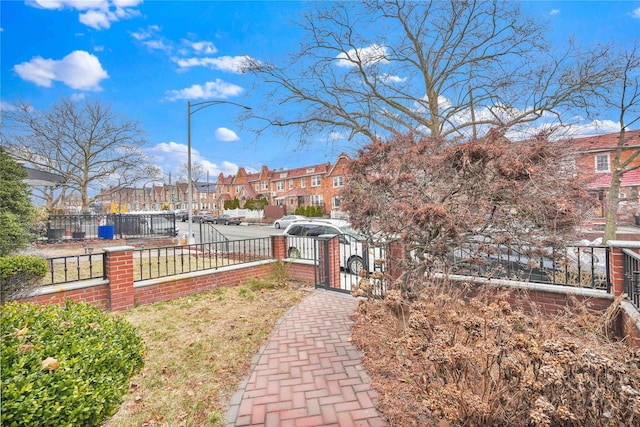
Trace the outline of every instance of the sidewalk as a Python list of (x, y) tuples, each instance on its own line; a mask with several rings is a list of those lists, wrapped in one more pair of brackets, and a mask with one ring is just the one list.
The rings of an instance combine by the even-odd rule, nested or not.
[(250, 377), (242, 382), (239, 389), (232, 398), (227, 416), (227, 426), (363, 426), (386, 426), (387, 424), (375, 410), (376, 392), (371, 388), (369, 377), (360, 363), (360, 351), (349, 341), (351, 321), (348, 316), (353, 313), (358, 302), (349, 295), (317, 290), (309, 295), (283, 316), (269, 340), (254, 359)]

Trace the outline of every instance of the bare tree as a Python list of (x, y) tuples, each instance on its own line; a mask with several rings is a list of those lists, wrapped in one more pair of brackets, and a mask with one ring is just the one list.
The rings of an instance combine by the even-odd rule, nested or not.
[[(206, 170), (203, 164), (196, 162), (192, 163), (191, 173), (192, 179), (194, 183), (202, 181), (205, 176), (206, 178)], [(188, 182), (188, 165), (186, 162), (181, 164), (180, 168), (180, 172), (179, 179), (185, 182)]]
[(145, 140), (137, 122), (112, 112), (110, 107), (102, 105), (99, 101), (78, 104), (68, 99), (64, 99), (52, 106), (49, 112), (36, 111), (28, 102), (21, 100), (15, 103), (16, 110), (6, 112), (2, 125), (11, 133), (3, 134), (3, 142), (17, 158), (44, 170), (56, 173), (65, 177), (67, 181), (62, 191), (63, 197), (69, 191), (75, 191), (80, 194), (83, 210), (88, 210), (90, 201), (89, 190), (114, 177), (118, 182), (122, 182), (122, 177), (136, 177), (132, 171), (143, 169), (149, 163), (142, 150)]
[(617, 65), (612, 67), (611, 73), (616, 76), (615, 84), (605, 96), (599, 97), (605, 105), (619, 112), (620, 131), (612, 166), (611, 183), (607, 193), (606, 220), (603, 241), (616, 239), (617, 217), (620, 202), (619, 197), (621, 181), (624, 174), (634, 169), (640, 168), (640, 165), (632, 165), (640, 154), (640, 149), (633, 150), (628, 156), (623, 158), (622, 154), (627, 142), (626, 131), (640, 120), (640, 52), (637, 44), (630, 49), (621, 52)]
[(438, 138), (463, 135), (469, 137), (483, 134), (491, 128), (504, 130), (531, 123), (547, 113), (555, 114), (558, 120), (571, 110), (588, 108), (588, 94), (609, 77), (607, 70), (609, 55), (605, 46), (586, 51), (570, 43), (563, 51), (557, 51), (546, 41), (545, 28), (539, 21), (523, 14), (517, 3), (498, 1), (438, 1), (371, 0), (363, 2), (332, 2), (320, 4), (317, 9), (307, 14), (299, 24), (306, 34), (298, 52), (291, 55), (287, 64), (281, 65), (253, 60), (246, 69), (257, 76), (261, 88), (269, 84), (273, 89), (263, 112), (255, 108), (254, 113), (268, 119), (271, 125), (298, 132), (301, 142), (320, 133), (334, 132), (350, 136), (362, 135), (372, 140), (410, 132)]
[(480, 139), (454, 144), (443, 144), (440, 140), (412, 135), (398, 136), (387, 142), (376, 141), (362, 148), (350, 167), (351, 178), (343, 194), (342, 206), (348, 213), (354, 227), (371, 236), (402, 239), (406, 250), (405, 271), (418, 272), (421, 279), (426, 269), (436, 265), (446, 265), (447, 256), (455, 246), (465, 243), (471, 237), (489, 236), (494, 244), (536, 248), (561, 246), (572, 239), (572, 234), (592, 202), (584, 187), (564, 165), (570, 154), (564, 152), (561, 144), (548, 142), (545, 134), (531, 141), (513, 143), (494, 130)]

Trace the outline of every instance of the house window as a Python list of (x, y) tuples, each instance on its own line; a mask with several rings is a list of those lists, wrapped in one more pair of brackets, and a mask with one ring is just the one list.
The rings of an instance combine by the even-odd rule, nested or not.
[(284, 181), (277, 181), (276, 184), (276, 189), (277, 191), (281, 191), (284, 190)]
[(333, 187), (335, 188), (342, 187), (343, 185), (343, 176), (335, 176), (333, 179)]
[(323, 196), (321, 195), (312, 195), (311, 198), (311, 205), (315, 206), (322, 205), (323, 205)]
[(294, 187), (294, 181), (293, 179), (289, 179), (289, 189), (293, 189)]
[(311, 177), (311, 187), (317, 187), (321, 185), (321, 179), (319, 175), (316, 175)]
[(603, 155), (596, 155), (595, 158), (595, 164), (596, 172), (609, 172), (610, 170), (610, 163), (609, 154), (605, 154)]
[(335, 196), (333, 197), (332, 198), (332, 208), (335, 209), (339, 209), (340, 207), (341, 202), (340, 197), (336, 196)]
[(262, 181), (262, 190), (268, 190), (268, 181)]
[(300, 182), (301, 188), (306, 188), (306, 178), (301, 178)]

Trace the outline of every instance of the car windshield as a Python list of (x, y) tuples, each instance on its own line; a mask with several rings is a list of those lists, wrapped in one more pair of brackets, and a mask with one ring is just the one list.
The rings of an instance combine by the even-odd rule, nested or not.
[(353, 237), (358, 240), (362, 241), (366, 240), (364, 236), (354, 229), (349, 226), (341, 226), (343, 227), (339, 227), (339, 229), (342, 233), (350, 236)]

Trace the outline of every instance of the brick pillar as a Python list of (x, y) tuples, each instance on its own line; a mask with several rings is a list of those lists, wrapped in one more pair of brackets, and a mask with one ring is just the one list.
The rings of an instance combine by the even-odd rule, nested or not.
[(271, 238), (272, 256), (276, 261), (280, 262), (287, 257), (286, 238), (284, 235), (272, 235)]
[(611, 293), (616, 297), (624, 293), (624, 271), (622, 247), (611, 245), (610, 252), (610, 271), (611, 289)]
[(129, 246), (121, 246), (104, 248), (105, 264), (105, 272), (109, 285), (107, 299), (107, 309), (111, 311), (118, 311), (130, 309), (134, 307), (134, 285), (133, 268), (134, 264), (133, 259), (133, 247)]

